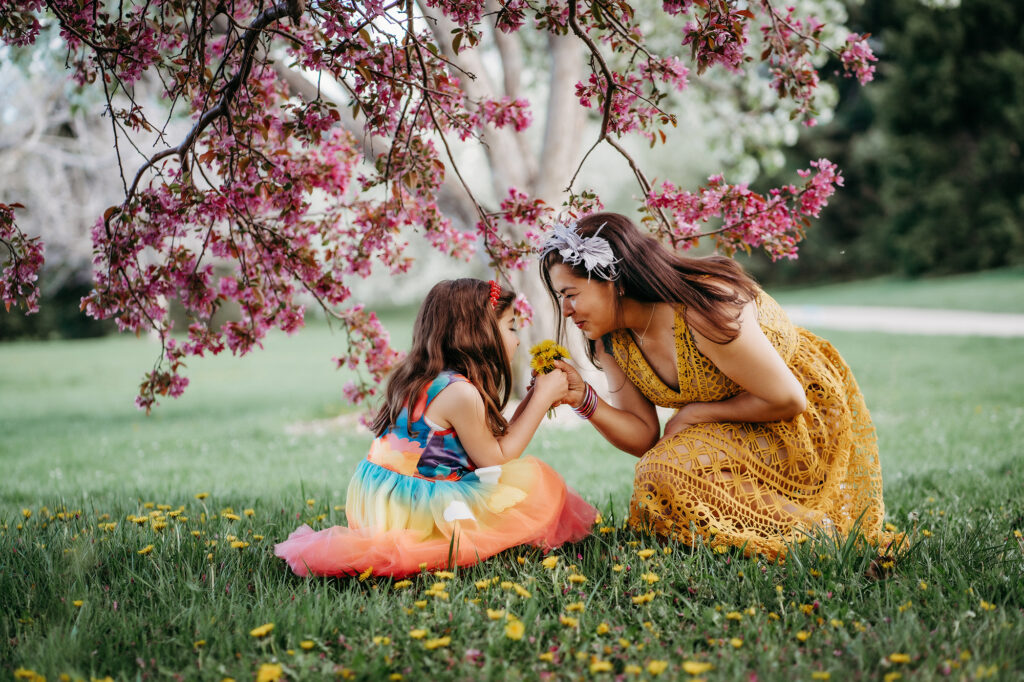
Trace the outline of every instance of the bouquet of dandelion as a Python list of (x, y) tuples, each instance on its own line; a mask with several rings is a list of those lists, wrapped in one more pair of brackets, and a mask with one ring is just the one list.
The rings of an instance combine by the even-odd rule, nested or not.
[[(531, 358), (530, 367), (539, 374), (545, 374), (549, 373), (555, 369), (554, 361), (558, 360), (570, 358), (568, 350), (564, 347), (549, 339), (537, 344), (530, 349)], [(549, 419), (554, 416), (554, 409), (549, 409), (547, 414)]]
[(568, 350), (564, 347), (549, 339), (537, 344), (530, 349), (531, 357), (530, 367), (539, 374), (545, 374), (549, 373), (555, 369), (554, 361), (558, 360), (570, 358)]

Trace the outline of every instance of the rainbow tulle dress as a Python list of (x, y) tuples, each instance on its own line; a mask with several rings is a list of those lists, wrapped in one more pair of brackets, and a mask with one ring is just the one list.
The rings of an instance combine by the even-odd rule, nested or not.
[(373, 440), (368, 456), (359, 464), (348, 489), (346, 508), (349, 527), (336, 526), (316, 532), (304, 524), (274, 548), (277, 556), (285, 559), (296, 575), (355, 575), (370, 570), (371, 574), (400, 577), (421, 571), (474, 564), (507, 548), (529, 544), (547, 550), (589, 535), (597, 510), (583, 500), (551, 467), (532, 457), (522, 457), (499, 466), (475, 468), (452, 429), (442, 430), (425, 418), (426, 407), (449, 384), (468, 379), (454, 372), (444, 371), (424, 390), (410, 412), (406, 405), (391, 431)]

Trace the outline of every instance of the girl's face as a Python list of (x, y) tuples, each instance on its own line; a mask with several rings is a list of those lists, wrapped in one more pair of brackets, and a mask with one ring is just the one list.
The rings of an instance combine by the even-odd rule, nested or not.
[(513, 307), (509, 306), (501, 315), (498, 320), (498, 324), (501, 336), (508, 358), (511, 359), (520, 344), (520, 340), (517, 335), (518, 329), (517, 321)]
[(616, 296), (613, 283), (595, 278), (589, 279), (575, 276), (567, 265), (557, 264), (550, 268), (549, 275), (554, 291), (559, 298), (561, 315), (572, 320), (588, 339), (596, 340), (619, 327), (616, 318)]

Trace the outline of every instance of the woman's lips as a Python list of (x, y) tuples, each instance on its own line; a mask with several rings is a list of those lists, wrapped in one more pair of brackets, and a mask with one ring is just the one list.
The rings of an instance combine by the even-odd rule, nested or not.
[(583, 327), (586, 323), (586, 321), (579, 321), (575, 323), (578, 328), (580, 329), (584, 328)]

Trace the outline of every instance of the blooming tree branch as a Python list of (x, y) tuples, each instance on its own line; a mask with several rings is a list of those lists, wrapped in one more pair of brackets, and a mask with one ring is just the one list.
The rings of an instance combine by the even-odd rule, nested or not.
[[(551, 195), (533, 196), (519, 180), (494, 187), (495, 205), (486, 206), (472, 179), (458, 167), (451, 143), (478, 141), (526, 175), (532, 172), (514, 138), (533, 123), (530, 102), (518, 92), (516, 65), (506, 64), (504, 91), (484, 86), (484, 68), (472, 52), (489, 30), (499, 35), (499, 54), (514, 59), (517, 33), (528, 29), (581, 44), (589, 59), (573, 89), (579, 105), (601, 112), (596, 145), (607, 142), (626, 161), (641, 190), (643, 219), (667, 242), (684, 249), (706, 236), (724, 250), (763, 248), (774, 257), (794, 257), (803, 232), (842, 178), (828, 160), (813, 161), (804, 182), (759, 194), (716, 177), (692, 193), (665, 182), (656, 189), (623, 143), (634, 134), (656, 146), (678, 122), (669, 107), (668, 93), (686, 88), (691, 71), (677, 54), (660, 54), (648, 45), (641, 20), (628, 0), (453, 0), (319, 0), (306, 4), (298, 0), (157, 3), (124, 0), (115, 7), (96, 0), (14, 0), (0, 4), (0, 40), (14, 49), (30, 49), (46, 24), (56, 26), (66, 47), (68, 74), (79, 86), (103, 91), (125, 187), (123, 200), (97, 218), (92, 232), (94, 288), (82, 301), (83, 311), (134, 333), (152, 333), (161, 340), (160, 357), (141, 383), (136, 403), (148, 412), (162, 396), (178, 396), (186, 389), (185, 364), (189, 358), (228, 350), (240, 355), (259, 347), (271, 328), (291, 333), (302, 326), (308, 301), (322, 308), (346, 334), (347, 348), (335, 361), (360, 377), (344, 391), (354, 401), (370, 399), (398, 357), (377, 317), (353, 300), (349, 285), (376, 266), (403, 273), (411, 265), (404, 236), (413, 231), (449, 258), (468, 259), (481, 247), (499, 276), (510, 277), (524, 268), (556, 206)], [(663, 0), (664, 21), (678, 21), (678, 44), (700, 74), (715, 66), (735, 71), (764, 63), (771, 69), (777, 94), (799, 101), (797, 115), (812, 123), (817, 73), (810, 58), (825, 48), (838, 52), (845, 74), (870, 81), (874, 58), (864, 36), (852, 35), (837, 49), (821, 45), (819, 21), (776, 10), (769, 0)], [(0, 240), (7, 257), (0, 289), (5, 305), (35, 310), (43, 244), (17, 230), (13, 205), (0, 205)], [(600, 196), (573, 186), (590, 153), (558, 179), (569, 212), (580, 214), (601, 207)], [(473, 229), (459, 230), (437, 204), (439, 195), (455, 186), (475, 209)], [(161, 127), (135, 94), (139, 83), (156, 84), (173, 115)], [(317, 73), (317, 88), (298, 97), (281, 72)], [(217, 309), (237, 303), (240, 318), (221, 324), (211, 322)], [(361, 141), (342, 125), (340, 106), (347, 106), (362, 132)], [(170, 302), (179, 301), (187, 319), (184, 330), (174, 330)], [(347, 103), (322, 97), (321, 80), (347, 93)], [(142, 135), (158, 138), (158, 150), (142, 153)], [(183, 117), (188, 131), (171, 139)], [(528, 315), (528, 303), (518, 299), (517, 309)]]

